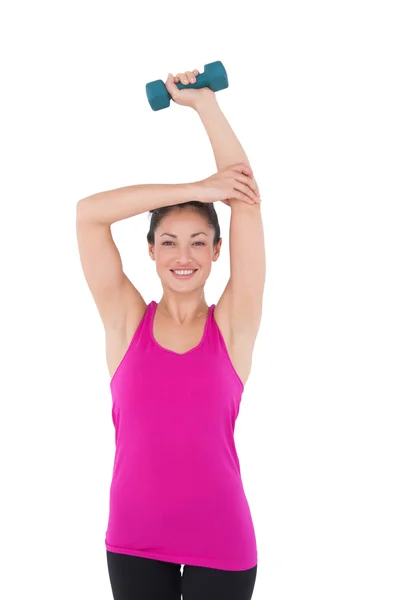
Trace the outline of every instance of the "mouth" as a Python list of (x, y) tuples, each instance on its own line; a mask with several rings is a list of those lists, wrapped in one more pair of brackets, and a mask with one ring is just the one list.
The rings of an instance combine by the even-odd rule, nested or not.
[[(189, 279), (193, 277), (197, 271), (199, 269), (194, 269), (191, 273), (187, 274), (179, 274), (174, 271), (175, 270), (170, 270), (174, 277), (178, 279)], [(179, 270), (178, 271), (179, 273)]]

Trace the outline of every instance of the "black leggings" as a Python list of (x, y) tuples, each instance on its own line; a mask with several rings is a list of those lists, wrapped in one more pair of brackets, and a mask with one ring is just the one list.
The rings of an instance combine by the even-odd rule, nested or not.
[(257, 572), (257, 565), (250, 569), (242, 571), (231, 571), (188, 565), (184, 565), (181, 575), (181, 564), (111, 552), (106, 550), (109, 575), (114, 600), (181, 600), (181, 593), (184, 600), (251, 600)]

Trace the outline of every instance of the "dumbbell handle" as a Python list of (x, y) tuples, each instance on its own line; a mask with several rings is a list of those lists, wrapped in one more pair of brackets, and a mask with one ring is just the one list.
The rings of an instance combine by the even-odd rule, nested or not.
[(196, 82), (185, 85), (180, 82), (176, 84), (179, 90), (180, 89), (188, 89), (193, 88), (198, 89), (206, 87), (210, 86), (209, 85), (207, 74), (204, 72), (196, 76)]
[[(228, 80), (225, 68), (220, 60), (204, 65), (204, 71), (196, 77), (196, 82), (185, 85), (179, 81), (176, 85), (179, 90), (195, 88), (196, 89), (207, 87), (215, 92), (219, 91), (228, 87)], [(159, 79), (146, 84), (146, 94), (151, 107), (155, 112), (168, 107), (172, 98), (166, 87), (165, 82)]]

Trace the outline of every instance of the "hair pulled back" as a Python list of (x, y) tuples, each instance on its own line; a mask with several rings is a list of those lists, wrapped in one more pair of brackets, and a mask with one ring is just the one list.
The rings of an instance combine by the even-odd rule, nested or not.
[(190, 201), (180, 204), (167, 206), (154, 209), (148, 212), (151, 214), (150, 228), (146, 238), (149, 244), (154, 245), (155, 236), (154, 235), (155, 231), (160, 224), (162, 219), (172, 210), (189, 206), (193, 207), (207, 219), (207, 223), (213, 227), (215, 232), (214, 235), (213, 245), (215, 246), (220, 240), (220, 228), (217, 213), (213, 204), (214, 203), (205, 203), (197, 201)]

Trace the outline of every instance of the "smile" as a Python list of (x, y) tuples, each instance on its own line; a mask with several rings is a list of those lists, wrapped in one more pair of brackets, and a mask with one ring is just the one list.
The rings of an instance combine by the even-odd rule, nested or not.
[(193, 277), (197, 270), (198, 269), (193, 269), (195, 270), (171, 270), (171, 271), (176, 278), (181, 279), (188, 279), (192, 277)]

